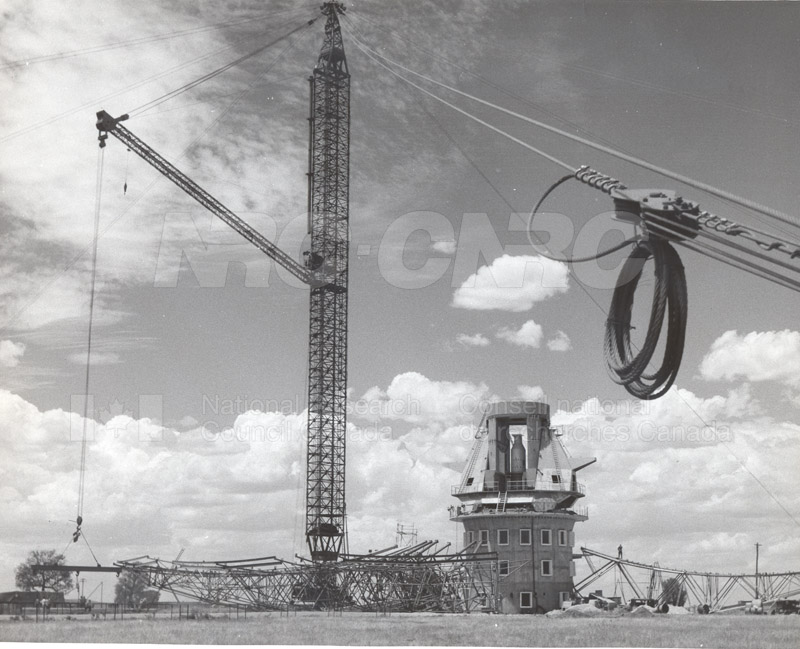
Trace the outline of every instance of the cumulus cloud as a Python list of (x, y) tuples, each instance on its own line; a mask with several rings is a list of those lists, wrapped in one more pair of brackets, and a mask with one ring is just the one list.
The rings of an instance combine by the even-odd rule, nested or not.
[(484, 347), (489, 345), (492, 343), (484, 334), (478, 333), (471, 335), (462, 333), (456, 337), (456, 341), (466, 347)]
[(536, 303), (568, 290), (568, 268), (564, 263), (530, 255), (513, 256), (505, 254), (497, 258), (488, 266), (481, 266), (477, 272), (470, 275), (454, 293), (452, 303), (454, 307), (477, 310), (499, 310), (516, 312), (527, 311)]
[[(759, 411), (746, 388), (723, 395), (701, 396), (685, 389), (673, 390), (658, 401), (644, 402), (633, 400), (605, 401), (594, 398), (555, 411), (551, 420), (562, 431), (565, 443), (573, 456), (596, 456), (598, 462), (580, 473), (580, 481), (586, 483), (591, 518), (575, 530), (587, 548), (612, 551), (621, 541), (630, 559), (692, 569), (716, 571), (752, 571), (744, 551), (765, 534), (773, 536), (782, 548), (770, 558), (773, 571), (795, 569), (800, 543), (795, 537), (796, 524), (783, 508), (796, 518), (800, 512), (799, 481), (793, 465), (800, 450), (800, 428), (794, 423), (771, 419)], [(578, 564), (579, 576), (586, 567)], [(775, 494), (781, 506), (770, 497)]]
[(442, 425), (452, 425), (471, 421), (480, 407), (490, 396), (488, 388), (484, 383), (476, 384), (465, 381), (443, 381), (433, 380), (417, 372), (407, 372), (396, 376), (385, 390), (375, 386), (366, 391), (362, 397), (353, 405), (354, 412), (392, 420), (401, 420), (414, 424), (424, 422)]
[(547, 348), (552, 351), (563, 352), (571, 350), (572, 348), (571, 342), (569, 336), (563, 331), (559, 330), (553, 338), (547, 341)]
[(533, 320), (528, 320), (517, 330), (503, 327), (495, 334), (497, 338), (519, 346), (534, 348), (540, 347), (543, 336), (543, 328)]
[[(791, 513), (800, 511), (796, 458), (800, 450), (800, 425), (773, 420), (754, 410), (747, 390), (703, 397), (681, 388), (656, 402), (585, 400), (573, 408), (555, 409), (553, 418), (573, 456), (596, 456), (599, 462), (579, 475), (587, 487), (590, 520), (575, 527), (579, 543), (608, 552), (622, 541), (630, 558), (719, 571), (740, 569), (742, 551), (760, 534), (773, 539), (770, 559), (773, 569), (791, 568), (800, 549), (795, 526), (752, 477), (757, 475)], [(251, 411), (239, 415), (231, 427), (222, 429), (194, 428), (182, 432), (124, 413), (90, 427), (84, 525), (102, 562), (146, 554), (170, 558), (186, 546), (185, 558), (199, 559), (303, 553), (305, 414)], [(351, 415), (347, 433), (348, 517), (351, 547), (356, 551), (391, 545), (397, 520), (413, 521), (425, 538), (456, 538), (458, 527), (448, 521), (446, 509), (473, 440), (482, 404), (494, 398), (486, 385), (433, 379), (410, 371), (364, 394), (384, 404), (374, 420), (362, 425)], [(19, 396), (0, 389), (0, 472), (3, 476), (0, 515), (6, 524), (0, 547), (0, 584), (33, 545), (59, 545), (75, 527), (69, 522), (76, 504), (80, 447), (71, 431), (82, 430), (81, 417), (62, 410), (42, 410)], [(541, 387), (521, 385), (517, 389), (521, 398), (544, 399)], [(92, 560), (77, 546), (69, 550), (70, 561)]]
[(707, 380), (731, 380), (742, 379), (753, 382), (766, 381), (775, 381), (784, 383), (793, 387), (800, 387), (800, 332), (788, 330), (759, 332), (752, 332), (742, 335), (733, 329), (723, 334), (713, 342), (711, 348), (700, 363), (700, 375)]
[(523, 399), (530, 401), (545, 401), (546, 398), (543, 390), (541, 386), (518, 385), (517, 390), (518, 396)]
[(26, 349), (26, 344), (19, 342), (14, 342), (10, 340), (2, 340), (0, 343), (0, 365), (7, 367), (16, 367), (19, 363)]

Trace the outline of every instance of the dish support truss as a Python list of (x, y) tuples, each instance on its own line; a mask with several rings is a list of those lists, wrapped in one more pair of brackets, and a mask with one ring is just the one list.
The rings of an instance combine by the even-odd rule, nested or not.
[(164, 561), (146, 556), (115, 562), (117, 568), (146, 575), (149, 586), (181, 596), (212, 604), (245, 606), (254, 610), (312, 609), (399, 612), (457, 612), (494, 611), (497, 579), (497, 561), (495, 553), (472, 553), (444, 554), (448, 546), (438, 550), (435, 541), (428, 541), (409, 548), (384, 550), (365, 555), (343, 555), (342, 561), (326, 563), (304, 561), (292, 562), (269, 557), (246, 560), (211, 562)]
[[(800, 572), (740, 574), (701, 572), (662, 567), (657, 564), (643, 564), (582, 547), (581, 552), (592, 573), (574, 585), (578, 595), (587, 595), (589, 586), (608, 573), (615, 575), (616, 581), (630, 588), (631, 597), (656, 600), (658, 606), (663, 604), (676, 592), (685, 589), (688, 604), (707, 605), (711, 613), (740, 607), (741, 600), (761, 598), (766, 605), (777, 599), (786, 599), (800, 594)], [(670, 578), (669, 589), (664, 591), (664, 586)], [(594, 560), (600, 560), (603, 564), (596, 565)], [(627, 604), (623, 588), (623, 602)]]

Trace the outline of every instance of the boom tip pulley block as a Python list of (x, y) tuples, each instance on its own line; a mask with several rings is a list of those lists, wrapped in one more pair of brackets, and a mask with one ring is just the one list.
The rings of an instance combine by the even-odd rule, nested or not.
[(98, 137), (100, 148), (104, 148), (108, 137), (108, 133), (114, 130), (119, 122), (125, 121), (129, 119), (129, 114), (124, 114), (117, 118), (113, 118), (110, 114), (103, 110), (101, 110), (96, 113), (97, 119), (96, 126), (99, 132)]

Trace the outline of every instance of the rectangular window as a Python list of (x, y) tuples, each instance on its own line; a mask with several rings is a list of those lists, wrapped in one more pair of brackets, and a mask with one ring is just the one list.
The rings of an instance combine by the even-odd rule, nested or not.
[(531, 545), (531, 529), (519, 529), (519, 539), (520, 545)]
[(532, 592), (520, 592), (520, 609), (528, 608), (532, 608)]
[(498, 529), (497, 532), (497, 541), (498, 545), (508, 545), (509, 541), (509, 533), (507, 529)]
[(552, 564), (551, 560), (541, 560), (541, 568), (540, 572), (542, 576), (547, 577), (552, 576)]
[(558, 545), (561, 546), (566, 546), (567, 544), (568, 538), (568, 534), (566, 530), (558, 530)]
[(499, 560), (499, 577), (503, 577), (508, 575), (510, 571), (510, 564), (508, 560)]
[(541, 529), (541, 545), (551, 545), (551, 529)]
[(570, 591), (561, 591), (563, 592), (559, 592), (559, 603), (562, 604), (567, 601), (571, 601)]
[(488, 530), (480, 530), (480, 544), (483, 545), (487, 545), (488, 547), (489, 541), (489, 534)]

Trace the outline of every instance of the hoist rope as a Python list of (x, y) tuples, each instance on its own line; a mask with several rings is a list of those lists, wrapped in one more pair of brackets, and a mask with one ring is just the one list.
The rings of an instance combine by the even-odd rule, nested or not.
[[(494, 130), (500, 131), (422, 88), (397, 72), (390, 66), (394, 66), (419, 78), (481, 104), (583, 145), (682, 183), (715, 196), (732, 202), (795, 227), (800, 227), (800, 222), (795, 218), (779, 211), (751, 200), (653, 164), (635, 156), (620, 151), (616, 149), (568, 132), (517, 112), (469, 94), (454, 87), (417, 72), (384, 56), (363, 43), (349, 28), (348, 33), (361, 51), (401, 80), (444, 103), (457, 111), (485, 124)], [(561, 161), (540, 152), (543, 156), (561, 166), (565, 166)], [(375, 57), (383, 60), (378, 62)]]
[(76, 534), (80, 536), (80, 529), (83, 521), (82, 516), (84, 504), (87, 442), (87, 425), (90, 415), (89, 411), (92, 339), (97, 271), (97, 258), (104, 163), (104, 148), (99, 148), (97, 164), (95, 206), (91, 266), (91, 277), (89, 301), (89, 315), (88, 324), (84, 398), (79, 476), (77, 512), (77, 527)]
[(219, 75), (253, 57), (259, 54), (265, 50), (288, 38), (299, 31), (312, 25), (320, 16), (315, 17), (294, 28), (287, 33), (224, 65), (150, 101), (127, 112), (132, 116), (143, 112), (175, 97)]

